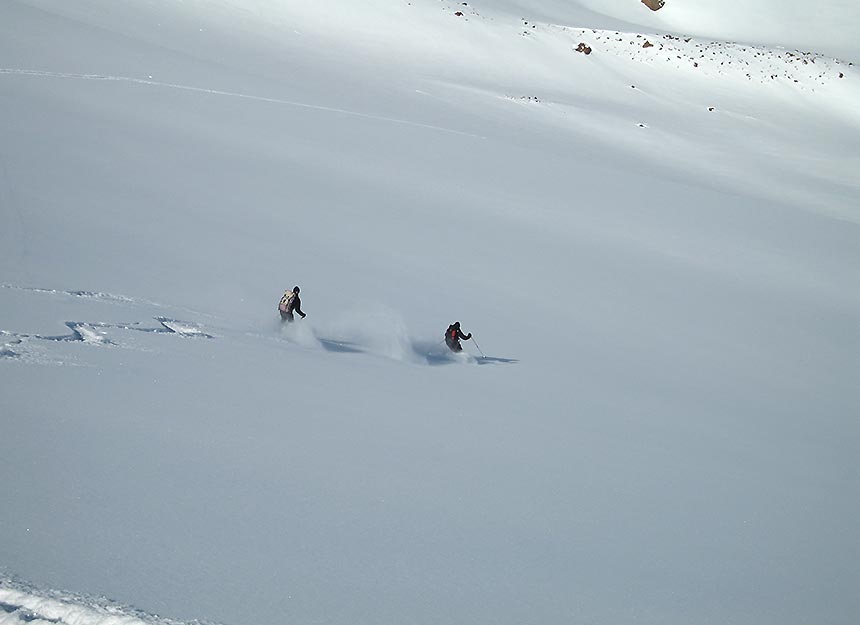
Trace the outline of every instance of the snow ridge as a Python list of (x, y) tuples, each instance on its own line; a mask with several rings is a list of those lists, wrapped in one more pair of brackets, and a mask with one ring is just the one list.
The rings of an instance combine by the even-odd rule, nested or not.
[[(0, 578), (0, 625), (42, 625), (50, 623), (60, 625), (185, 625), (182, 621), (159, 617), (103, 598), (96, 599), (80, 595), (51, 590), (36, 590), (25, 584), (4, 578)], [(205, 625), (200, 620), (189, 621), (187, 625)]]

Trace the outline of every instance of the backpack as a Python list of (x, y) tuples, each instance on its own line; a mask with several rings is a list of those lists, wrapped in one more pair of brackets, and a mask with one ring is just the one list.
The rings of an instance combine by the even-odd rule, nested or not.
[(279, 306), (279, 312), (286, 313), (291, 311), (292, 303), (295, 298), (296, 294), (292, 291), (287, 290), (284, 294), (280, 301)]
[(454, 325), (450, 325), (447, 330), (445, 335), (446, 343), (451, 344), (455, 343), (459, 340), (458, 335), (457, 329)]

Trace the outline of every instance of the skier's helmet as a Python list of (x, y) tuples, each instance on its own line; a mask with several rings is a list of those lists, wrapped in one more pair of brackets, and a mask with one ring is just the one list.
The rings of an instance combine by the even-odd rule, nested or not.
[(297, 294), (301, 291), (300, 290), (299, 286), (295, 286), (293, 289), (293, 292)]

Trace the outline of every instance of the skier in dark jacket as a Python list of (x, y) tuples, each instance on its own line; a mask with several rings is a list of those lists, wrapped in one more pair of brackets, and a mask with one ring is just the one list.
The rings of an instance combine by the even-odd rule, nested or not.
[(282, 321), (294, 322), (294, 312), (298, 313), (303, 319), (306, 315), (301, 309), (301, 301), (299, 296), (300, 288), (296, 285), (292, 291), (286, 291), (279, 304), (279, 310)]
[(464, 335), (460, 328), (460, 322), (458, 321), (449, 326), (445, 334), (445, 342), (451, 351), (456, 352), (462, 352), (462, 347), (459, 340), (467, 340), (471, 339), (472, 335), (471, 333)]

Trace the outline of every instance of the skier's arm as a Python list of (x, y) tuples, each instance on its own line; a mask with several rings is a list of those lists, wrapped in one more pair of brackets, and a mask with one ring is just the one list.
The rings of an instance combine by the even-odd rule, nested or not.
[(298, 296), (296, 296), (294, 302), (295, 300), (294, 312), (298, 313), (303, 319), (306, 315), (301, 309), (301, 302)]
[(471, 338), (472, 334), (470, 332), (468, 335), (464, 335), (462, 331), (463, 330), (458, 330), (458, 337), (463, 340), (467, 340)]

